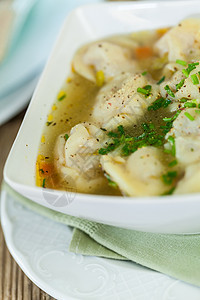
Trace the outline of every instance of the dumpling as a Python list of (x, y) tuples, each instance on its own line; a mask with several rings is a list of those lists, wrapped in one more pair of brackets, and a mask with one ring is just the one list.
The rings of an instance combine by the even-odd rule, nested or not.
[(162, 175), (167, 171), (166, 166), (162, 162), (163, 153), (160, 149), (153, 147), (149, 146), (138, 149), (135, 153), (131, 154), (128, 158), (123, 158), (118, 156), (108, 155), (102, 156), (101, 161), (102, 166), (106, 173), (108, 173), (113, 181), (115, 181), (118, 185), (123, 194), (130, 196), (150, 196), (163, 194), (170, 186), (166, 187), (162, 180)]
[[(200, 72), (200, 64), (195, 66), (195, 69), (190, 72), (190, 75), (187, 79), (184, 75), (181, 70), (176, 72), (172, 77), (170, 80), (163, 82), (160, 86), (160, 90), (162, 97), (167, 98), (168, 98), (174, 101), (178, 101), (183, 98), (185, 98), (189, 100), (194, 99), (200, 99), (200, 83), (194, 85), (191, 78), (191, 75), (195, 74), (199, 74), (197, 73)], [(167, 85), (168, 85), (173, 92), (175, 97), (170, 96), (165, 89), (166, 84)], [(182, 86), (176, 90), (176, 85), (180, 83), (182, 79), (184, 82)], [(200, 63), (199, 61), (196, 63)]]
[(104, 145), (102, 141), (105, 135), (103, 131), (99, 129), (95, 126), (91, 124), (86, 123), (82, 123), (75, 126), (71, 129), (70, 134), (68, 139), (66, 141), (65, 135), (60, 135), (58, 138), (55, 149), (55, 156), (54, 154), (55, 164), (56, 168), (60, 174), (61, 179), (66, 183), (71, 186), (75, 186), (80, 192), (90, 192), (94, 191), (99, 188), (102, 184), (106, 182), (105, 178), (102, 175), (102, 171), (99, 163), (100, 159), (97, 151), (100, 147)]
[(72, 63), (74, 68), (77, 73), (91, 81), (96, 82), (96, 75), (98, 71), (103, 71), (104, 77), (105, 82), (107, 82), (116, 76), (125, 72), (134, 72), (138, 70), (137, 63), (133, 60), (132, 53), (131, 49), (125, 48), (111, 42), (104, 41), (96, 42), (86, 46), (82, 47), (75, 55)]
[(155, 51), (159, 53), (160, 57), (168, 53), (168, 59), (172, 62), (178, 59), (187, 60), (197, 59), (200, 55), (200, 19), (187, 19), (182, 21), (179, 25), (174, 27), (167, 32), (163, 37), (161, 37), (155, 45)]
[[(145, 113), (147, 109), (151, 104), (159, 95), (159, 88), (151, 78), (149, 81), (147, 76), (143, 76), (139, 73), (133, 74), (127, 73), (116, 78), (102, 88), (97, 96), (92, 115), (93, 122), (97, 122), (98, 125), (110, 130), (113, 130), (120, 124), (125, 126), (129, 126), (137, 123), (137, 122)], [(147, 85), (151, 85), (151, 91), (148, 97), (140, 93), (136, 89), (145, 87)]]
[(184, 177), (179, 181), (175, 190), (174, 194), (178, 194), (195, 193), (199, 193), (199, 189), (200, 173), (200, 162), (198, 163), (197, 163), (189, 165), (186, 167)]

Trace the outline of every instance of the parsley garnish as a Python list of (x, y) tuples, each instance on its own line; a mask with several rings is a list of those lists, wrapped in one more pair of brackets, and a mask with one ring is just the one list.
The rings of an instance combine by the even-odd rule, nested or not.
[(195, 85), (199, 84), (199, 80), (196, 74), (192, 74), (194, 75), (191, 75), (191, 78), (194, 85)]
[(196, 66), (200, 64), (197, 62), (195, 63), (188, 64), (188, 68), (187, 69), (183, 69), (182, 72), (186, 77), (189, 77), (190, 72), (195, 69), (196, 69)]
[(192, 115), (187, 112), (184, 113), (184, 114), (190, 121), (194, 121), (195, 119)]
[(168, 94), (169, 95), (174, 98), (175, 96), (171, 89), (170, 89), (169, 85), (167, 85), (163, 88), (166, 90)]
[(183, 79), (177, 84), (176, 85), (176, 91), (178, 91), (183, 85), (185, 81), (185, 79)]
[(117, 188), (118, 186), (116, 182), (112, 181), (110, 175), (106, 173), (104, 173), (104, 175), (107, 179), (108, 181), (108, 185), (114, 188)]
[(175, 171), (170, 171), (166, 173), (167, 174), (162, 175), (162, 179), (165, 184), (167, 185), (171, 185), (176, 177), (177, 177), (177, 172)]
[(177, 63), (183, 66), (186, 66), (187, 64), (187, 62), (182, 60), (177, 59), (176, 62)]
[(196, 103), (192, 102), (185, 102), (184, 105), (185, 108), (192, 108), (197, 106)]
[(152, 110), (154, 111), (162, 107), (165, 108), (170, 104), (172, 103), (172, 101), (168, 99), (160, 98), (156, 100), (152, 103), (153, 104), (148, 107), (148, 111)]
[(46, 182), (46, 179), (43, 179), (42, 186), (43, 188), (47, 187), (45, 186)]
[(138, 87), (140, 88), (137, 88), (137, 92), (142, 94), (146, 96), (144, 97), (146, 97), (150, 96), (152, 87), (150, 86), (152, 85), (147, 85), (142, 88)]
[(67, 141), (69, 137), (68, 133), (67, 135), (66, 133), (64, 136), (65, 141)]
[(175, 187), (172, 188), (168, 191), (162, 194), (161, 196), (172, 195), (175, 189)]
[(172, 167), (178, 164), (177, 160), (175, 160), (171, 161), (168, 165), (170, 167)]
[(163, 76), (157, 83), (157, 85), (159, 85), (165, 80), (165, 76)]

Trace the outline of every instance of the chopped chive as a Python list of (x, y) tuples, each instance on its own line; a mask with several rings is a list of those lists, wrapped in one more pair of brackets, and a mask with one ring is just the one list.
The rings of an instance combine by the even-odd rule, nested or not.
[(147, 73), (147, 71), (143, 71), (145, 72), (141, 73), (142, 76), (145, 76)]
[(183, 85), (185, 81), (185, 79), (183, 79), (177, 84), (176, 85), (176, 90), (180, 89)]
[(104, 128), (99, 128), (103, 131), (108, 131)]
[(109, 175), (106, 173), (104, 173), (104, 175), (107, 179), (108, 181), (108, 185), (112, 187), (117, 188), (117, 186), (118, 186), (116, 182), (112, 181), (110, 175)]
[(169, 167), (173, 167), (173, 166), (177, 165), (178, 161), (177, 163), (177, 160), (175, 160), (171, 161), (168, 165)]
[(181, 98), (179, 101), (182, 103), (184, 103), (188, 101), (189, 100), (185, 98)]
[(46, 126), (50, 126), (53, 122), (46, 122)]
[(172, 92), (169, 86), (170, 85), (167, 85), (163, 88), (167, 91), (168, 95), (170, 95), (171, 97), (175, 97), (174, 93)]
[(182, 70), (183, 75), (185, 75), (188, 79), (189, 75), (189, 74), (187, 70), (185, 69)]
[(68, 133), (67, 135), (66, 133), (64, 136), (65, 141), (67, 141), (69, 137)]
[(198, 106), (195, 104), (197, 103), (191, 102), (187, 102), (185, 103), (184, 104), (185, 109), (186, 108), (190, 108)]
[(122, 135), (125, 134), (124, 129), (125, 128), (121, 125), (120, 124), (117, 128), (118, 132)]
[(183, 66), (186, 66), (187, 64), (187, 62), (182, 60), (177, 59), (176, 62), (177, 63)]
[(175, 141), (174, 137), (170, 136), (169, 136), (168, 140), (170, 143), (172, 147), (171, 152), (172, 156), (175, 156), (176, 152)]
[(152, 105), (151, 104), (148, 108), (148, 111), (153, 110), (155, 111), (156, 110), (162, 107), (165, 108), (170, 104), (173, 102), (169, 99), (159, 98), (153, 102)]
[(196, 69), (196, 66), (200, 64), (197, 62), (195, 63), (188, 64), (188, 68), (187, 69), (183, 69), (182, 72), (186, 77), (189, 77), (190, 72), (195, 69)]
[(145, 97), (148, 97), (150, 94), (152, 88), (151, 85), (147, 85), (142, 88), (138, 87), (140, 88), (137, 88), (137, 92), (138, 92), (145, 95)]
[(57, 100), (60, 101), (61, 101), (66, 98), (66, 93), (64, 91), (60, 91), (57, 97)]
[(176, 178), (177, 174), (177, 172), (175, 171), (171, 172), (173, 171), (170, 171), (166, 173), (167, 174), (162, 175), (162, 179), (165, 184), (170, 185), (172, 184), (174, 179)]
[(159, 85), (165, 80), (165, 76), (164, 76), (156, 83)]
[(149, 91), (145, 90), (147, 89), (142, 88), (138, 87), (140, 88), (137, 88), (137, 92), (138, 92), (145, 95), (149, 94)]
[(165, 117), (167, 118), (163, 118), (164, 123), (165, 122), (169, 122), (172, 121), (172, 118), (171, 118)]
[(195, 85), (199, 84), (199, 80), (196, 74), (192, 74), (194, 75), (191, 75), (191, 78), (194, 85)]
[(43, 174), (44, 174), (44, 170), (43, 169), (39, 169), (39, 171)]
[(195, 119), (192, 115), (187, 112), (184, 113), (184, 114), (190, 121), (194, 121)]
[(45, 187), (46, 179), (43, 179), (42, 186), (44, 189)]
[(175, 189), (175, 187), (172, 188), (168, 191), (162, 194), (161, 196), (172, 195)]

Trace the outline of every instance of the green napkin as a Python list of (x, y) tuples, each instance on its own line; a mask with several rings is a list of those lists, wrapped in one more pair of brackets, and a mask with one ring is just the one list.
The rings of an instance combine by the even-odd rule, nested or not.
[(66, 215), (41, 206), (19, 195), (4, 183), (3, 188), (28, 208), (38, 213), (55, 221), (71, 226), (75, 228), (70, 247), (70, 251), (87, 255), (92, 255), (117, 259), (127, 259), (152, 269), (166, 274), (195, 285), (200, 286), (200, 235), (186, 235), (160, 234), (148, 233), (114, 227)]

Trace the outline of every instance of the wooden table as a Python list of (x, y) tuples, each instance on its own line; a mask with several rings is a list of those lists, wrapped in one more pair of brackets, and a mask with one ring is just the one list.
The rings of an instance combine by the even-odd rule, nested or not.
[[(10, 254), (7, 248), (4, 240), (3, 233), (0, 226), (0, 300), (50, 300), (54, 299), (42, 291), (29, 280), (22, 271), (16, 263)], [(24, 115), (24, 112), (2, 126), (0, 126), (0, 183), (2, 180), (2, 174), (3, 168), (5, 161), (15, 137), (20, 125)]]

